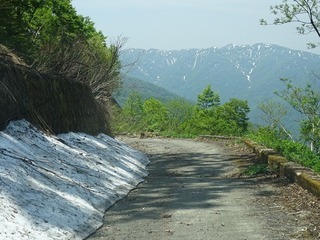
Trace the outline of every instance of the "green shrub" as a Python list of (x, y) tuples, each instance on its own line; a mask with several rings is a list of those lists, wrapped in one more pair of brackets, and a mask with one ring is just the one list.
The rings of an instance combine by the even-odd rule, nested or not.
[(275, 131), (268, 128), (260, 128), (254, 133), (249, 135), (249, 138), (257, 142), (275, 150), (281, 154), (289, 160), (300, 164), (304, 166), (312, 169), (316, 172), (320, 173), (320, 155), (315, 153), (311, 151), (309, 147), (300, 142), (294, 142), (290, 140), (286, 139), (282, 137)]
[(264, 174), (268, 174), (270, 171), (268, 167), (268, 164), (255, 164), (250, 166), (244, 171), (244, 175), (249, 176), (254, 176)]

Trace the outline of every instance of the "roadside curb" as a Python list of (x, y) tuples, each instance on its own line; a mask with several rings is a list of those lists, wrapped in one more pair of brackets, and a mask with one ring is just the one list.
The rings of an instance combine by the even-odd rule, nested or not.
[(251, 148), (254, 153), (258, 155), (268, 164), (270, 168), (277, 171), (281, 177), (285, 177), (291, 181), (296, 183), (316, 196), (320, 198), (320, 175), (316, 173), (312, 170), (306, 167), (304, 167), (297, 163), (292, 162), (282, 156), (274, 150), (261, 145), (255, 142), (248, 140), (244, 140), (244, 143), (250, 148)]

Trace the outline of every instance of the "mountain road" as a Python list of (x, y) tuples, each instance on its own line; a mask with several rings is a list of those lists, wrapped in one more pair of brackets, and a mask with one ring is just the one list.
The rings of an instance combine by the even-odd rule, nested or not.
[[(256, 178), (241, 177), (239, 163), (256, 157), (242, 146), (220, 142), (176, 139), (138, 138), (118, 137), (123, 141), (132, 146), (141, 150), (147, 154), (150, 160), (149, 171), (149, 176), (123, 199), (118, 202), (105, 213), (104, 224), (99, 230), (87, 238), (91, 240), (105, 239), (112, 240), (163, 240), (167, 239), (206, 240), (213, 239), (224, 240), (301, 239), (318, 239), (310, 229), (311, 225), (307, 219), (311, 217), (308, 211), (304, 209), (304, 215), (291, 213), (298, 212), (287, 208), (279, 202), (279, 188), (289, 184), (282, 181), (280, 187), (278, 180), (271, 180), (265, 177)], [(319, 227), (313, 225), (312, 229)]]

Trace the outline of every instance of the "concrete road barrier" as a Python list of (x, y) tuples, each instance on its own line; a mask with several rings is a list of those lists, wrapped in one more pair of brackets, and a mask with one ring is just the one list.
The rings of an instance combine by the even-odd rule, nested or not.
[(292, 182), (296, 183), (316, 196), (320, 198), (320, 175), (316, 173), (312, 170), (297, 163), (292, 162), (287, 159), (279, 154), (275, 150), (267, 148), (255, 142), (248, 140), (243, 141), (248, 147), (252, 149), (253, 152), (257, 154), (268, 164), (270, 168), (278, 172), (280, 176), (288, 178)]

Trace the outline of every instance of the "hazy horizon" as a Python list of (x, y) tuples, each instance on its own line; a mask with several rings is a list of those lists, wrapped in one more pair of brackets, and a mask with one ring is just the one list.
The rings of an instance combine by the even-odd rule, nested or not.
[(307, 49), (307, 43), (312, 42), (320, 42), (316, 34), (298, 35), (296, 28), (298, 25), (293, 23), (277, 26), (261, 26), (259, 20), (263, 18), (271, 22), (274, 18), (269, 9), (271, 5), (280, 4), (282, 0), (257, 1), (245, 0), (240, 0), (235, 2), (231, 0), (227, 0), (223, 2), (216, 0), (164, 0), (160, 1), (150, 0), (92, 0), (89, 2), (81, 0), (73, 0), (72, 3), (79, 14), (90, 17), (97, 29), (102, 31), (104, 35), (108, 37), (108, 42), (113, 42), (119, 37), (129, 38), (124, 48), (132, 48), (169, 50), (192, 49), (192, 48), (203, 49), (214, 47), (223, 47), (230, 44), (241, 45), (252, 45), (258, 43), (274, 44), (296, 50), (301, 50), (320, 54), (320, 49)]

